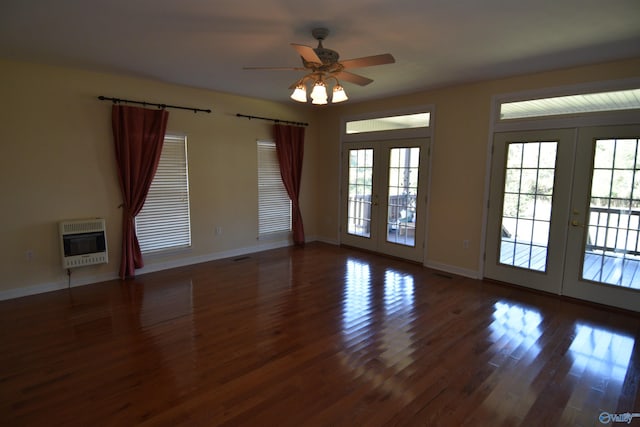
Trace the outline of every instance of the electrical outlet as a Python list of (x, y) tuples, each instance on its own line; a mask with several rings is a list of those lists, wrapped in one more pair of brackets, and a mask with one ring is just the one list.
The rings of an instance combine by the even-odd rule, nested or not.
[(464, 249), (469, 249), (469, 243), (470, 243), (468, 239), (464, 239), (466, 240), (463, 240), (462, 245)]
[(34, 258), (34, 251), (31, 249), (29, 249), (25, 251), (25, 257), (28, 262), (32, 262)]
[(217, 235), (221, 235), (223, 231), (223, 228), (220, 226), (216, 226), (215, 229), (215, 234)]

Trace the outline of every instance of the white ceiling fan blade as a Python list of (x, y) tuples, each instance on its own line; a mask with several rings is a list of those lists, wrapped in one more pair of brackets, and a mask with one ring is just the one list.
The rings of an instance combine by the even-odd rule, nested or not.
[(290, 44), (299, 54), (306, 62), (321, 64), (323, 63), (314, 50), (314, 49), (308, 46), (292, 43)]
[(395, 63), (395, 59), (392, 55), (387, 53), (388, 54), (383, 54), (358, 58), (343, 61), (339, 61), (345, 69), (357, 68)]
[(347, 81), (361, 86), (365, 86), (373, 82), (373, 80), (356, 74), (344, 71), (339, 72), (334, 74), (334, 75), (338, 80)]

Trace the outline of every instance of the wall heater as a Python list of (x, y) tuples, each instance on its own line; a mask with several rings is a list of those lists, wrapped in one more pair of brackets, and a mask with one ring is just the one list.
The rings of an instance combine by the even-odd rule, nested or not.
[(59, 230), (62, 259), (62, 264), (64, 269), (74, 268), (96, 264), (108, 263), (108, 258), (106, 234), (105, 219), (95, 218), (93, 219), (84, 219), (63, 221), (59, 223)]

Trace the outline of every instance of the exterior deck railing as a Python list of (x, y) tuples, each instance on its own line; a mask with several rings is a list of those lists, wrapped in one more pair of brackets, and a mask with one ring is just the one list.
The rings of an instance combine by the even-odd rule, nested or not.
[(587, 251), (599, 251), (619, 253), (624, 253), (632, 255), (640, 255), (639, 240), (640, 210), (617, 208), (589, 207), (590, 217), (586, 248)]

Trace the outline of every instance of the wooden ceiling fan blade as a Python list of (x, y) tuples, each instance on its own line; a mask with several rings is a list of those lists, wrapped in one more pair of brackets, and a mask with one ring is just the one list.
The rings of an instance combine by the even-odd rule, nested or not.
[(247, 67), (243, 67), (244, 70), (287, 70), (302, 71), (306, 70), (305, 68), (301, 67), (269, 67), (253, 66), (249, 66)]
[(338, 80), (347, 81), (361, 86), (365, 86), (373, 82), (373, 80), (356, 74), (344, 71), (339, 72), (334, 74), (334, 75)]
[(314, 49), (308, 46), (292, 43), (290, 44), (299, 54), (306, 62), (321, 64), (323, 63), (314, 50)]
[(387, 53), (388, 54), (383, 54), (370, 56), (342, 61), (340, 61), (341, 65), (346, 69), (358, 68), (371, 66), (382, 65), (386, 64), (395, 63), (395, 59), (392, 55)]

